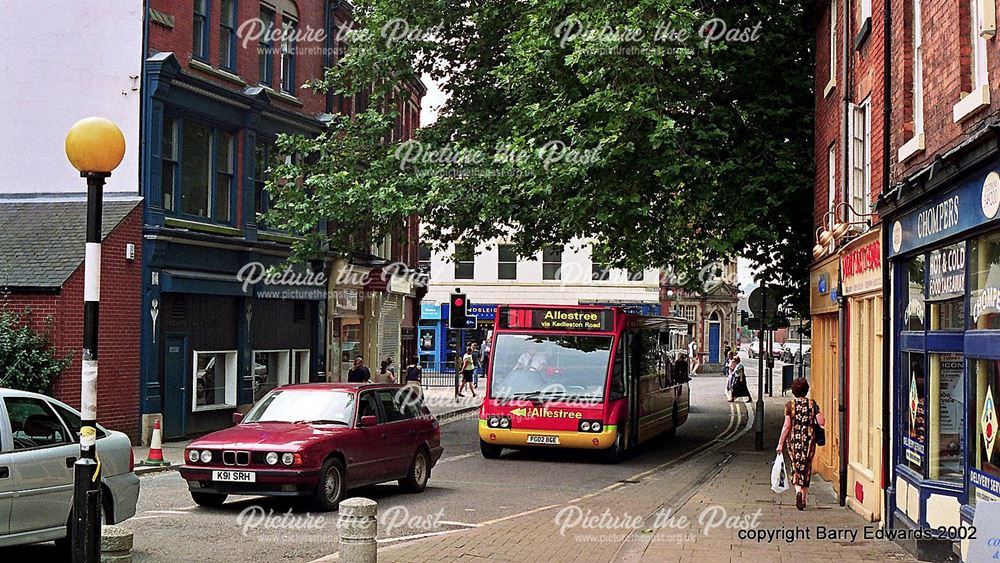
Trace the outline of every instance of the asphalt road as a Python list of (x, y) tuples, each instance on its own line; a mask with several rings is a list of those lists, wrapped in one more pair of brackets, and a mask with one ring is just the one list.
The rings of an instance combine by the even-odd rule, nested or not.
[[(385, 544), (461, 528), (482, 526), (551, 505), (562, 504), (620, 482), (625, 483), (706, 445), (728, 430), (734, 411), (722, 394), (722, 377), (696, 377), (691, 384), (692, 412), (674, 438), (658, 440), (643, 447), (618, 465), (604, 465), (593, 453), (556, 450), (507, 451), (500, 460), (485, 460), (479, 453), (475, 418), (458, 419), (442, 426), (443, 458), (434, 469), (427, 489), (421, 494), (404, 494), (394, 483), (354, 490), (348, 496), (364, 496), (379, 502), (379, 542)], [(136, 562), (212, 561), (311, 561), (337, 552), (336, 513), (309, 512), (292, 501), (258, 497), (232, 497), (218, 509), (197, 507), (189, 496), (186, 485), (176, 471), (142, 476), (137, 515), (122, 525), (135, 533), (134, 553)], [(0, 561), (55, 560), (52, 543), (0, 550)], [(751, 391), (756, 389), (756, 362), (747, 362)]]

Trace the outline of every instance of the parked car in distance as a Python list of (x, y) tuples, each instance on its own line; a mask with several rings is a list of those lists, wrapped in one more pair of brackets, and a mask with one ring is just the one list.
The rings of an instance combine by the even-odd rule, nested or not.
[[(760, 341), (754, 340), (750, 345), (748, 349), (748, 354), (751, 359), (756, 358), (760, 355)], [(774, 359), (781, 359), (783, 352), (781, 345), (776, 342), (772, 342), (771, 354)]]
[(799, 341), (795, 340), (796, 341), (789, 341), (784, 345), (781, 358), (782, 361), (788, 363), (798, 363), (800, 360), (800, 355), (805, 353), (806, 359), (806, 363), (808, 363), (808, 357), (811, 350), (811, 346), (808, 340), (804, 340), (800, 350)]
[[(59, 401), (41, 394), (0, 388), (0, 547), (56, 540), (61, 552), (69, 552), (69, 525), (73, 501), (74, 465), (80, 455), (79, 434), (81, 425), (79, 412)], [(139, 492), (139, 480), (133, 471), (134, 461), (130, 439), (125, 434), (107, 429), (98, 424), (96, 447), (101, 464), (102, 518), (105, 523), (115, 524), (134, 516)]]
[(235, 426), (206, 435), (191, 442), (185, 450), (185, 462), (179, 469), (195, 503), (204, 506), (220, 506), (230, 494), (304, 497), (321, 510), (335, 510), (348, 489), (396, 480), (406, 492), (422, 492), (434, 466), (442, 455), (439, 423), (421, 401), (419, 389), (412, 386), (346, 383), (317, 383), (285, 386), (270, 391), (244, 416), (234, 414)]

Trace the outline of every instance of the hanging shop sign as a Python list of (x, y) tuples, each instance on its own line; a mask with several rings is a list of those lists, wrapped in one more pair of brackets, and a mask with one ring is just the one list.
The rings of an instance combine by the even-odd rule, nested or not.
[(843, 292), (845, 296), (879, 290), (882, 283), (882, 249), (880, 236), (881, 230), (876, 228), (845, 247), (840, 256), (842, 283)]
[(932, 198), (926, 203), (901, 216), (893, 222), (891, 236), (892, 244), (889, 250), (891, 256), (903, 254), (976, 227), (996, 218), (1000, 209), (1000, 175), (994, 169), (987, 169), (972, 177), (946, 193)]
[(438, 320), (442, 319), (442, 306), (437, 303), (431, 303), (421, 302), (420, 315), (421, 320)]

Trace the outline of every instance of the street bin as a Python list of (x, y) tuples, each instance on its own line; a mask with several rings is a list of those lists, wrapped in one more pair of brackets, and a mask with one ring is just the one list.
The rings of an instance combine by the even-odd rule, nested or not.
[(782, 366), (782, 395), (784, 395), (790, 390), (794, 379), (795, 369), (795, 364), (787, 364)]

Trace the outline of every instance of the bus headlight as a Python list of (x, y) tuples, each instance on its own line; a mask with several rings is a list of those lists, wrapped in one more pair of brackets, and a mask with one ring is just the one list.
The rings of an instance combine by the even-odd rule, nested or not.
[(591, 426), (590, 422), (586, 421), (585, 421), (581, 423), (580, 427), (582, 431), (586, 432), (590, 431), (591, 427)]
[(488, 422), (488, 426), (492, 428), (495, 428), (499, 426), (499, 418), (494, 416), (494, 417), (489, 418)]
[(510, 419), (508, 418), (501, 418), (500, 421), (500, 427), (505, 429), (510, 427), (511, 423)]
[(594, 432), (601, 432), (602, 428), (602, 424), (599, 422), (593, 422), (591, 426), (591, 430)]

